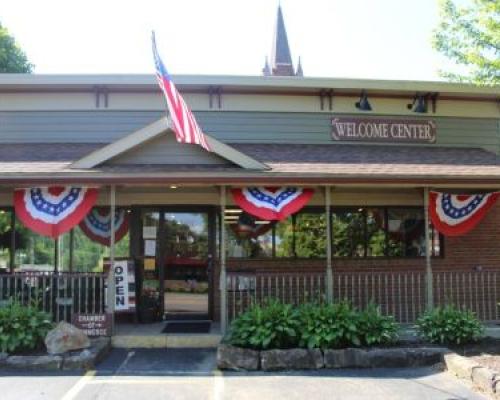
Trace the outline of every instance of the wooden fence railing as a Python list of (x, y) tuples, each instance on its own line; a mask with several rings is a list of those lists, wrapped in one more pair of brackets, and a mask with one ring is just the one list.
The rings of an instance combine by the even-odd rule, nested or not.
[[(334, 300), (349, 300), (356, 308), (363, 309), (371, 302), (379, 306), (383, 315), (393, 315), (400, 323), (413, 323), (426, 309), (426, 281), (424, 272), (370, 272), (334, 273), (333, 282)], [(326, 274), (318, 273), (283, 273), (228, 273), (228, 315), (229, 321), (247, 309), (252, 302), (262, 304), (266, 299), (275, 298), (281, 301), (297, 305), (309, 302), (325, 302)], [(499, 313), (497, 293), (500, 294), (500, 272), (492, 271), (472, 271), (470, 272), (435, 272), (433, 276), (434, 301), (435, 305), (453, 304), (463, 309), (470, 309), (483, 321), (499, 321)]]
[(0, 274), (0, 306), (10, 301), (16, 301), (25, 304), (33, 304), (52, 315), (53, 320), (57, 322), (64, 320), (70, 322), (74, 313), (89, 314), (104, 314), (105, 294), (104, 275), (97, 273), (56, 273), (34, 272), (21, 272), (12, 274)]

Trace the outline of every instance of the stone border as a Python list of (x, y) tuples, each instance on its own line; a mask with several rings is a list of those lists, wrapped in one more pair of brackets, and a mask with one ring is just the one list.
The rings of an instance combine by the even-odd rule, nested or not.
[(444, 360), (447, 370), (459, 378), (467, 380), (475, 387), (487, 394), (497, 399), (500, 399), (500, 373), (483, 366), (476, 362), (455, 353), (444, 354)]
[(91, 340), (91, 347), (80, 351), (74, 351), (58, 355), (39, 355), (35, 356), (27, 355), (16, 355), (8, 356), (6, 353), (0, 354), (0, 368), (6, 368), (28, 370), (41, 370), (45, 371), (66, 370), (87, 370), (92, 369), (101, 361), (105, 358), (111, 349), (111, 343), (110, 338), (104, 337)]
[(448, 348), (436, 347), (408, 348), (404, 347), (362, 349), (364, 348), (350, 348), (334, 350), (304, 349), (278, 349), (262, 351), (241, 348), (225, 344), (220, 344), (217, 351), (217, 367), (222, 370), (240, 370), (253, 371), (257, 370), (268, 371), (291, 370), (355, 368), (408, 367), (426, 366), (436, 364), (441, 362), (445, 354), (450, 352)]

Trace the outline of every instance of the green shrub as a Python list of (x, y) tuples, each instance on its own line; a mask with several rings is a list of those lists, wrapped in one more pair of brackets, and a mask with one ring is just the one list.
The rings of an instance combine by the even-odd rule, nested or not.
[(450, 344), (462, 344), (478, 340), (482, 336), (483, 330), (483, 326), (472, 311), (465, 310), (461, 310), (452, 305), (448, 305), (443, 307), (437, 307), (427, 312), (417, 320), (416, 327), (420, 336), (431, 343)]
[(52, 323), (49, 314), (40, 311), (34, 306), (25, 306), (15, 302), (10, 302), (7, 306), (0, 308), (0, 351), (11, 353), (21, 351), (32, 350), (41, 346), (47, 333), (52, 327)]
[(399, 325), (395, 320), (393, 316), (385, 316), (381, 314), (379, 307), (372, 303), (370, 303), (367, 308), (359, 313), (358, 326), (362, 344), (368, 346), (394, 343), (398, 338)]
[(351, 346), (359, 346), (361, 343), (358, 325), (359, 315), (348, 302), (339, 302), (341, 303), (320, 305), (308, 304), (302, 306), (299, 311), (300, 315), (299, 346), (310, 348), (335, 348)]
[(238, 346), (256, 349), (283, 348), (289, 348), (297, 345), (297, 332), (299, 325), (299, 316), (298, 312), (292, 305), (284, 304), (272, 299), (263, 306), (255, 305), (251, 306), (249, 310), (239, 316), (232, 322), (228, 338), (229, 343)]

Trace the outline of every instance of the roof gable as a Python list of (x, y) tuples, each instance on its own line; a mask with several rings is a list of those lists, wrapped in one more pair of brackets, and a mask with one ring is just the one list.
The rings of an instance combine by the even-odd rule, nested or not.
[[(214, 152), (207, 152), (197, 145), (180, 144), (173, 140), (173, 133), (169, 120), (162, 118), (106, 146), (95, 151), (73, 163), (70, 168), (90, 169), (107, 162), (124, 164), (128, 163), (135, 164), (179, 164), (179, 160), (183, 159), (193, 164), (224, 164), (229, 162), (237, 165), (244, 169), (261, 170), (269, 169), (266, 165), (223, 143), (206, 134), (207, 140)], [(169, 147), (164, 159), (155, 147), (155, 143), (161, 143), (161, 148)], [(157, 142), (158, 138), (168, 135), (172, 136), (165, 143)]]

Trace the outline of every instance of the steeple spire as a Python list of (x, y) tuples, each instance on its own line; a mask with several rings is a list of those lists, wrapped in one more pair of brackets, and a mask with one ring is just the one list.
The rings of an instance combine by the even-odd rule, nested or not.
[(279, 3), (277, 13), (277, 17), (270, 59), (270, 65), (268, 65), (266, 59), (266, 65), (263, 70), (263, 75), (282, 76), (295, 76), (296, 74), (294, 69), (284, 21), (281, 5)]

